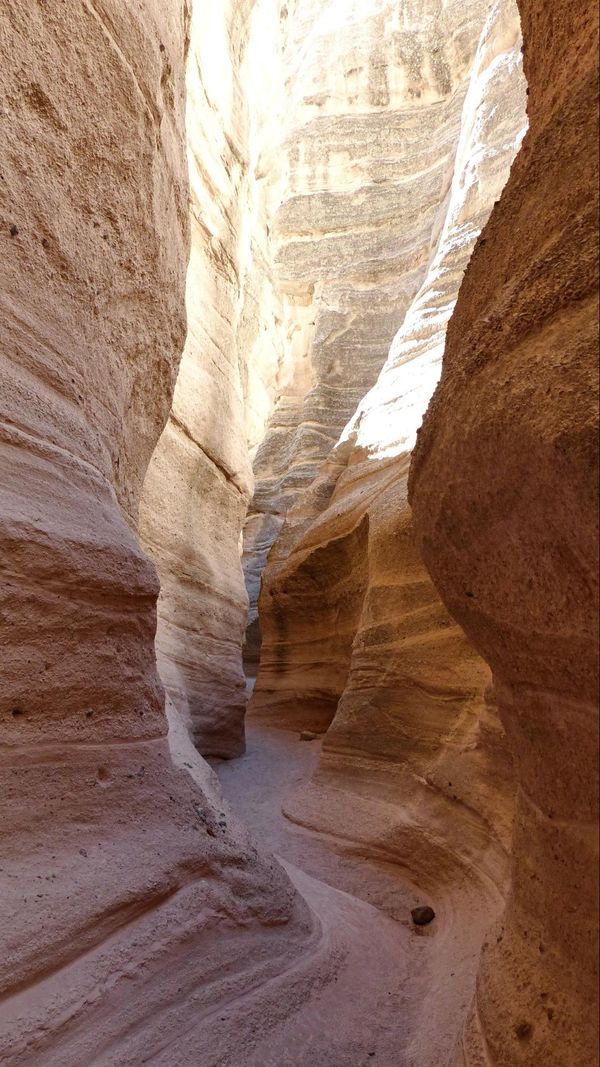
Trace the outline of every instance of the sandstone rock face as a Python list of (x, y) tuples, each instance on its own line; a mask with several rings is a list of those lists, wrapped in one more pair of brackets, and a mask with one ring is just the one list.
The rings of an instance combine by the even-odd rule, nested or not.
[[(198, 749), (206, 755), (236, 756), (244, 749), (245, 684), (241, 659), (241, 643), (246, 622), (247, 600), (240, 563), (240, 535), (253, 484), (248, 448), (262, 436), (278, 362), (278, 298), (273, 288), (267, 232), (268, 192), (266, 181), (258, 179), (258, 147), (268, 148), (269, 127), (264, 116), (272, 83), (281, 81), (277, 57), (280, 25), (273, 2), (229, 2), (197, 9), (192, 25), (191, 57), (187, 81), (187, 126), (191, 197), (191, 257), (187, 280), (188, 333), (169, 419), (152, 460), (145, 483), (141, 512), (141, 537), (157, 566), (161, 582), (157, 644), (159, 669), (167, 691), (190, 730)], [(264, 70), (264, 49), (270, 52), (271, 68)]]
[(391, 0), (360, 0), (347, 6), (331, 0), (306, 0), (286, 6), (284, 69), (288, 77), (271, 236), (276, 250), (275, 273), (282, 300), (284, 340), (275, 407), (254, 461), (256, 487), (245, 530), (244, 568), (251, 603), (245, 655), (248, 672), (256, 673), (260, 640), (257, 607), (261, 572), (287, 512), (313, 480), (362, 398), (374, 383), (386, 359), (392, 339), (426, 275), (444, 223), (465, 94), (478, 36), (489, 7), (488, 3), (433, 2), (399, 5)]
[(205, 764), (175, 744), (175, 765), (169, 753), (163, 691), (156, 674), (153, 645), (158, 587), (156, 571), (135, 540), (139, 496), (148, 461), (167, 415), (185, 331), (184, 283), (188, 251), (188, 188), (184, 141), (184, 70), (190, 26), (187, 3), (150, 0), (141, 7), (106, 0), (69, 5), (7, 0), (0, 13), (0, 87), (4, 140), (0, 193), (2, 386), (0, 535), (3, 562), (2, 669), (0, 682), (2, 827), (0, 1060), (6, 1065), (57, 1066), (200, 1063), (213, 1063), (223, 1050), (218, 1038), (208, 1047), (205, 1018), (215, 1003), (242, 985), (271, 977), (303, 944), (310, 924), (287, 878), (273, 862), (260, 861), (246, 835), (222, 809)]
[(584, 1066), (597, 1061), (598, 861), (597, 810), (598, 755), (597, 514), (597, 10), (587, 0), (566, 4), (521, 0), (530, 129), (503, 194), (477, 246), (450, 325), (441, 381), (421, 432), (411, 474), (411, 492), (420, 549), (446, 605), (493, 670), (499, 710), (515, 756), (518, 785), (510, 896), (501, 926), (482, 958), (475, 1005), (456, 1055), (456, 1064)]
[[(353, 999), (368, 970), (383, 966), (386, 996), (366, 998), (378, 1023), (394, 982), (394, 1022), (415, 992), (405, 987), (407, 931), (370, 905), (293, 870), (296, 844), (287, 871), (258, 853), (192, 744), (229, 757), (243, 748), (241, 642), (245, 605), (238, 541), (255, 452), (260, 481), (248, 527), (247, 572), (255, 583), (275, 537), (262, 597), (266, 641), (253, 709), (269, 721), (326, 734), (320, 766), (307, 788), (284, 802), (288, 819), (319, 830), (379, 871), (373, 887), (394, 910), (399, 864), (437, 917), (422, 936), (438, 937), (440, 965), (412, 1020), (406, 1056), (415, 1067), (442, 1063), (467, 1001), (449, 990), (457, 964), (473, 988), (478, 950), (484, 941), (476, 1001), (455, 1051), (456, 1067), (588, 1067), (595, 1055), (597, 716), (595, 370), (596, 142), (595, 14), (587, 0), (562, 4), (523, 0), (531, 132), (470, 264), (449, 333), (443, 376), (420, 438), (412, 476), (416, 530), (407, 501), (408, 466), (417, 428), (439, 374), (446, 325), (476, 236), (504, 183), (523, 128), (518, 21), (508, 0), (492, 4), (288, 1), (258, 0), (47, 3), (5, 0), (0, 13), (0, 102), (5, 143), (0, 178), (0, 375), (0, 535), (3, 575), (0, 784), (4, 803), (0, 872), (0, 1061), (8, 1067), (228, 1067), (307, 1062), (307, 1047), (354, 1067), (359, 1038)], [(161, 571), (158, 664), (174, 703), (166, 701), (153, 654), (159, 589), (155, 568), (138, 544), (138, 509), (144, 538)], [(501, 927), (484, 943), (489, 922), (504, 909), (513, 816), (513, 758), (518, 785), (510, 894)], [(397, 1062), (396, 1031), (370, 1023), (384, 1034), (389, 1064)], [(335, 1043), (315, 1032), (333, 1015)], [(388, 357), (384, 335), (403, 321)], [(340, 864), (350, 887), (362, 878)]]
[(425, 782), (428, 788), (475, 813), (482, 825), (474, 834), (476, 852), (488, 834), (501, 848), (493, 862), (494, 877), (501, 882), (512, 817), (512, 775), (504, 735), (495, 711), (489, 671), (444, 609), (424, 568), (415, 543), (406, 485), (410, 453), (418, 425), (439, 375), (446, 327), (474, 242), (504, 184), (524, 131), (524, 85), (520, 68), (519, 19), (513, 3), (495, 4), (481, 31), (466, 93), (455, 148), (455, 165), (438, 238), (426, 276), (395, 339), (377, 383), (365, 397), (309, 492), (291, 510), (264, 574), (260, 611), (264, 637), (260, 671), (251, 705), (252, 714), (283, 725), (326, 730), (320, 774), (376, 780), (401, 804)]
[[(488, 668), (443, 606), (420, 557), (407, 498), (407, 475), (416, 432), (440, 373), (446, 327), (476, 238), (505, 183), (525, 128), (525, 88), (520, 66), (520, 28), (515, 4), (494, 4), (480, 28), (455, 140), (454, 168), (426, 275), (397, 334), (376, 385), (368, 392), (309, 490), (294, 505), (268, 559), (260, 602), (263, 637), (260, 669), (249, 710), (257, 719), (294, 728), (326, 731), (318, 771), (285, 806), (289, 820), (325, 834), (353, 856), (400, 871), (435, 911), (444, 934), (438, 974), (424, 998), (420, 1039), (411, 1049), (411, 1062), (420, 1067), (443, 1063), (465, 1018), (465, 997), (441, 1007), (449, 987), (473, 988), (480, 949), (490, 925), (500, 914), (507, 887), (514, 800), (513, 768)], [(446, 1037), (435, 1045), (435, 1029)]]

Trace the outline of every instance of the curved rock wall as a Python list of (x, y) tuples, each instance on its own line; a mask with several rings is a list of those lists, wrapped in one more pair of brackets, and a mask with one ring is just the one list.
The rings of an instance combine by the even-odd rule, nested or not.
[[(261, 436), (271, 405), (278, 359), (278, 299), (273, 287), (267, 232), (268, 190), (257, 175), (259, 146), (268, 143), (269, 126), (264, 119), (271, 85), (278, 82), (279, 21), (275, 5), (268, 0), (232, 2), (198, 6), (192, 22), (191, 58), (187, 81), (188, 154), (191, 185), (191, 255), (187, 281), (188, 332), (170, 415), (147, 474), (141, 510), (141, 537), (158, 568), (161, 583), (157, 645), (159, 670), (167, 691), (188, 726), (197, 748), (205, 755), (236, 756), (244, 749), (245, 684), (240, 653), (248, 605), (240, 563), (240, 534), (253, 485), (248, 447)], [(272, 54), (269, 71), (264, 70), (264, 48)], [(263, 69), (254, 77), (259, 60)]]
[(281, 294), (285, 339), (274, 410), (254, 459), (255, 491), (245, 528), (244, 568), (251, 603), (245, 653), (247, 671), (256, 674), (260, 641), (257, 606), (261, 572), (289, 509), (309, 486), (362, 398), (374, 383), (386, 359), (391, 341), (424, 279), (444, 221), (469, 73), (488, 3), (432, 2), (400, 5), (390, 0), (359, 0), (351, 4), (306, 0), (286, 6), (284, 67), (287, 75), (285, 112), (271, 236), (276, 250), (275, 271)]
[[(503, 734), (494, 709), (488, 670), (445, 611), (424, 568), (415, 543), (406, 487), (410, 452), (420, 420), (439, 375), (447, 323), (476, 238), (504, 184), (524, 131), (524, 85), (520, 68), (519, 20), (514, 3), (495, 4), (482, 31), (463, 108), (454, 172), (443, 224), (425, 279), (395, 339), (378, 381), (362, 402), (310, 491), (291, 511), (265, 571), (260, 607), (264, 635), (260, 671), (250, 707), (252, 714), (278, 724), (326, 731), (320, 775), (388, 777), (387, 788), (401, 798), (416, 780), (477, 814), (492, 837), (508, 848), (512, 811), (512, 775)], [(341, 588), (337, 576), (340, 570), (354, 579)], [(341, 669), (340, 641), (345, 651)]]
[[(515, 4), (494, 3), (481, 32), (464, 101), (448, 198), (425, 278), (396, 337), (377, 383), (363, 400), (311, 487), (290, 511), (266, 566), (260, 603), (263, 638), (260, 668), (250, 707), (250, 715), (279, 726), (326, 731), (317, 773), (286, 804), (286, 814), (295, 824), (324, 833), (344, 856), (357, 857), (384, 870), (396, 869), (434, 909), (442, 936), (436, 977), (424, 997), (419, 1041), (410, 1053), (416, 1067), (442, 1063), (466, 1018), (467, 1001), (452, 990), (473, 988), (481, 945), (502, 908), (507, 887), (514, 802), (514, 774), (489, 670), (442, 604), (421, 559), (407, 499), (407, 478), (416, 432), (440, 372), (446, 327), (475, 241), (504, 185), (525, 129), (525, 90), (520, 61), (520, 27)], [(433, 1018), (446, 1038), (435, 1046)]]
[[(3, 575), (0, 784), (2, 788), (0, 1058), (8, 1067), (240, 1063), (267, 1036), (316, 988), (333, 977), (343, 941), (321, 930), (276, 863), (260, 858), (187, 738), (183, 720), (191, 715), (201, 745), (229, 754), (241, 748), (239, 640), (244, 620), (237, 537), (251, 482), (248, 460), (277, 392), (290, 422), (282, 438), (297, 469), (286, 484), (267, 469), (264, 519), (276, 530), (293, 501), (265, 583), (265, 663), (254, 702), (272, 721), (294, 721), (306, 706), (319, 730), (331, 722), (317, 779), (289, 806), (291, 818), (347, 838), (356, 852), (400, 862), (447, 916), (458, 907), (476, 943), (501, 902), (512, 813), (511, 768), (497, 706), (515, 757), (518, 783), (511, 893), (501, 927), (484, 947), (475, 1005), (456, 1051), (456, 1065), (588, 1067), (596, 1051), (597, 869), (597, 596), (596, 329), (596, 12), (586, 0), (561, 5), (522, 0), (532, 130), (467, 272), (448, 337), (443, 377), (420, 438), (412, 478), (417, 534), (406, 501), (406, 475), (416, 427), (437, 376), (446, 325), (462, 269), (520, 138), (517, 26), (509, 3), (495, 5), (471, 60), (484, 9), (442, 5), (457, 84), (445, 100), (456, 132), (437, 214), (415, 240), (415, 297), (382, 374), (324, 465), (318, 455), (344, 405), (335, 398), (344, 342), (362, 343), (339, 292), (378, 292), (386, 250), (387, 208), (366, 196), (380, 223), (364, 236), (374, 272), (333, 278), (340, 176), (350, 165), (333, 151), (321, 173), (319, 131), (336, 127), (340, 106), (380, 118), (395, 95), (411, 94), (416, 115), (440, 106), (430, 53), (402, 51), (441, 14), (437, 4), (417, 9), (360, 0), (333, 26), (328, 4), (288, 4), (290, 50), (307, 72), (294, 112), (307, 139), (293, 169), (315, 181), (315, 231), (296, 233), (295, 206), (281, 216), (279, 267), (290, 275), (280, 307), (266, 245), (273, 192), (286, 186), (287, 163), (266, 180), (278, 139), (269, 126), (263, 153), (248, 124), (274, 92), (265, 81), (248, 113), (239, 101), (245, 71), (262, 60), (244, 43), (277, 37), (277, 4), (197, 5), (193, 15), (186, 0), (147, 0), (142, 10), (107, 0), (70, 5), (6, 0), (0, 13), (0, 92), (5, 138), (0, 180), (1, 418), (0, 532)], [(146, 484), (143, 525), (165, 578), (159, 642), (160, 666), (178, 704), (167, 724), (153, 650), (158, 590), (156, 571), (136, 542), (138, 504), (149, 459), (166, 420), (187, 327), (188, 343), (176, 400)], [(190, 141), (193, 221), (186, 322), (185, 269), (190, 244), (184, 70), (192, 35), (187, 116), (203, 117)], [(300, 261), (307, 250), (330, 237), (335, 234), (313, 291)], [(398, 64), (372, 50), (375, 37), (401, 50)], [(371, 319), (367, 364), (374, 375), (379, 336)], [(211, 656), (226, 683), (209, 702)], [(431, 1066), (424, 1026), (422, 1048), (409, 1053), (421, 1067)], [(324, 52), (337, 57), (323, 87)], [(365, 174), (349, 181), (350, 206)], [(434, 988), (423, 1004), (424, 1016), (436, 1007)], [(196, 627), (205, 643), (187, 654)]]
[(411, 492), (420, 549), (446, 605), (493, 669), (499, 711), (515, 755), (518, 786), (510, 896), (502, 922), (482, 957), (475, 1005), (455, 1059), (457, 1064), (588, 1066), (597, 1058), (598, 863), (597, 550), (597, 262), (598, 256), (597, 9), (587, 0), (566, 4), (521, 0), (530, 129), (507, 186), (475, 250), (449, 330), (441, 382), (421, 431), (411, 473)]
[(209, 1039), (204, 1018), (239, 982), (247, 988), (274, 975), (305, 941), (308, 921), (281, 869), (257, 856), (244, 832), (228, 818), (200, 760), (178, 746), (173, 764), (167, 741), (163, 692), (156, 673), (153, 646), (158, 588), (156, 571), (135, 540), (138, 501), (148, 461), (166, 418), (185, 332), (184, 288), (189, 236), (184, 120), (184, 68), (189, 32), (189, 5), (171, 0), (149, 0), (142, 7), (104, 0), (67, 4), (6, 0), (0, 12), (0, 91), (4, 144), (0, 183), (1, 484), (0, 533), (3, 577), (0, 774), (2, 791), (0, 1060), (9, 1067), (79, 1067), (83, 1064), (215, 1063), (224, 1045), (218, 1034)]

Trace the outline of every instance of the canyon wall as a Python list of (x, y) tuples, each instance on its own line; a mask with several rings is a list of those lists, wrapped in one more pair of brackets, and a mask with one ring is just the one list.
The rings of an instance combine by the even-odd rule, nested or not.
[(441, 381), (421, 430), (411, 471), (410, 490), (420, 551), (447, 607), (493, 670), (497, 704), (514, 753), (518, 785), (510, 895), (502, 921), (482, 956), (475, 1003), (456, 1054), (457, 1065), (584, 1067), (597, 1062), (598, 1044), (598, 725), (597, 334), (598, 236), (598, 30), (596, 5), (584, 0), (563, 4), (521, 0), (530, 128), (507, 185), (475, 249), (449, 329)]
[[(396, 336), (379, 379), (360, 405), (311, 487), (291, 510), (265, 570), (260, 605), (263, 640), (260, 670), (250, 707), (252, 715), (274, 724), (326, 732), (318, 781), (358, 782), (399, 805), (406, 834), (413, 833), (405, 816), (410, 797), (417, 813), (416, 824), (428, 830), (412, 861), (427, 879), (433, 836), (476, 866), (482, 861), (499, 885), (504, 882), (513, 806), (512, 772), (504, 734), (495, 710), (489, 671), (444, 609), (421, 561), (415, 541), (407, 495), (409, 459), (416, 432), (440, 372), (446, 327), (476, 238), (504, 184), (525, 128), (525, 88), (520, 66), (520, 33), (517, 6), (507, 2), (493, 4), (479, 37), (455, 137), (454, 164), (437, 239), (423, 282)], [(305, 793), (294, 811), (295, 817), (333, 831), (336, 817), (315, 787), (314, 797)], [(460, 802), (469, 827), (457, 815), (450, 816), (446, 802)]]
[(174, 758), (169, 751), (163, 692), (156, 673), (153, 644), (158, 590), (156, 571), (136, 542), (137, 508), (146, 468), (167, 416), (186, 329), (184, 290), (189, 241), (184, 72), (190, 32), (189, 4), (172, 0), (148, 0), (142, 7), (105, 0), (69, 4), (6, 0), (0, 12), (0, 94), (4, 139), (0, 184), (1, 491), (0, 532), (3, 571), (0, 776), (2, 790), (0, 1060), (8, 1066), (80, 1067), (85, 1064), (221, 1062), (228, 1030), (206, 1022), (218, 1003), (273, 977), (304, 945), (312, 924), (280, 867), (260, 859), (247, 836), (223, 808), (207, 768), (174, 729)]
[(446, 329), (475, 240), (502, 190), (525, 131), (525, 85), (521, 68), (519, 16), (514, 2), (493, 3), (481, 23), (455, 133), (453, 165), (425, 275), (394, 340), (378, 380), (364, 398), (308, 490), (291, 507), (264, 571), (259, 610), (263, 635), (260, 669), (248, 711), (251, 717), (281, 727), (325, 732), (317, 772), (286, 801), (285, 812), (293, 824), (322, 833), (343, 856), (401, 875), (436, 912), (437, 969), (423, 998), (418, 1042), (408, 1050), (415, 1067), (443, 1063), (467, 1015), (463, 991), (474, 987), (479, 954), (490, 926), (501, 913), (508, 885), (514, 801), (514, 771), (489, 669), (444, 607), (421, 560), (407, 498), (407, 478), (416, 432), (440, 374)]
[(269, 133), (279, 113), (272, 103), (280, 89), (278, 5), (272, 0), (230, 2), (204, 7), (195, 20), (187, 82), (187, 126), (191, 200), (191, 255), (187, 281), (188, 332), (169, 418), (147, 473), (139, 522), (142, 541), (157, 565), (161, 586), (158, 609), (157, 656), (162, 682), (203, 755), (236, 756), (244, 750), (245, 683), (240, 652), (246, 620), (247, 600), (240, 563), (240, 535), (253, 484), (248, 447), (260, 440), (272, 402), (279, 357), (279, 299), (273, 285), (268, 237), (269, 183), (259, 170), (259, 155), (268, 153)]
[(261, 572), (289, 509), (312, 481), (361, 400), (374, 383), (386, 359), (391, 342), (425, 276), (444, 223), (465, 94), (478, 37), (489, 6), (485, 0), (467, 4), (436, 0), (400, 5), (390, 0), (361, 0), (345, 5), (329, 0), (306, 0), (286, 6), (284, 67), (286, 75), (286, 95), (271, 232), (275, 255), (275, 276), (282, 300), (284, 350), (274, 410), (253, 461), (256, 485), (245, 528), (244, 568), (251, 605), (244, 657), (248, 673), (256, 674), (260, 642), (257, 606)]
[[(0, 1060), (9, 1067), (126, 1067), (262, 1063), (272, 1033), (337, 975), (336, 962), (368, 913), (360, 908), (337, 930), (325, 887), (303, 880), (331, 924), (325, 932), (274, 859), (261, 858), (190, 741), (226, 756), (243, 748), (241, 642), (245, 608), (238, 535), (253, 481), (248, 459), (277, 405), (256, 462), (261, 479), (249, 530), (252, 574), (278, 531), (261, 595), (266, 637), (253, 711), (274, 723), (328, 729), (317, 777), (289, 805), (289, 817), (411, 877), (436, 906), (442, 968), (423, 1002), (419, 1047), (406, 1050), (416, 1067), (443, 1062), (428, 1043), (434, 1030), (446, 1040), (462, 1020), (463, 1000), (437, 997), (484, 940), (475, 1004), (455, 1051), (456, 1067), (590, 1067), (597, 1048), (597, 528), (596, 394), (597, 142), (596, 12), (587, 0), (562, 5), (522, 0), (531, 129), (501, 197), (523, 124), (518, 24), (508, 0), (491, 6), (356, 0), (345, 14), (312, 0), (284, 5), (289, 81), (279, 97), (279, 4), (150, 0), (140, 7), (107, 0), (62, 3), (5, 0), (0, 13), (0, 101), (5, 141), (0, 180), (0, 451), (0, 536), (3, 574), (0, 781), (4, 805), (0, 865)], [(410, 482), (416, 528), (407, 501), (408, 466), (418, 424), (439, 374), (445, 331), (463, 270), (494, 198), (499, 199), (472, 258), (449, 329), (442, 378), (418, 441)], [(158, 575), (137, 541), (140, 524), (163, 578), (157, 656), (174, 705), (166, 699), (155, 665)], [(503, 908), (514, 801), (512, 750), (517, 782), (511, 889), (501, 925), (484, 941), (489, 920)], [(403, 322), (387, 359), (382, 336), (399, 308)], [(273, 265), (268, 247), (273, 228), (280, 251)], [(281, 111), (292, 131), (281, 151)], [(355, 348), (357, 376), (345, 387)]]

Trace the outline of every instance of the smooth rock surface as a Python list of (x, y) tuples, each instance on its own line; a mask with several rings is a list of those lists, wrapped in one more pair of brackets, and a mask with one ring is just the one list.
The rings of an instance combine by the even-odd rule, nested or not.
[[(439, 1067), (453, 1051), (456, 1067), (591, 1067), (597, 1048), (597, 413), (597, 133), (596, 14), (589, 3), (522, 0), (532, 130), (500, 197), (522, 124), (517, 21), (511, 4), (301, 0), (224, 3), (6, 0), (0, 12), (0, 102), (4, 139), (0, 184), (0, 425), (1, 671), (0, 1060), (9, 1067), (285, 1067), (353, 1067), (373, 1059), (384, 1067)], [(253, 486), (249, 463), (276, 404), (263, 452), (266, 490), (248, 525), (248, 571), (256, 585), (270, 540), (280, 532), (263, 591), (267, 624), (255, 712), (294, 726), (292, 734), (259, 725), (263, 748), (219, 768), (229, 795), (266, 850), (262, 857), (193, 744), (229, 757), (243, 748), (241, 520)], [(450, 328), (443, 377), (420, 438), (412, 478), (416, 533), (407, 501), (407, 471), (417, 427), (439, 372), (446, 323), (478, 229), (496, 195), (500, 200), (476, 248)], [(332, 452), (344, 403), (374, 380), (395, 299), (408, 310), (382, 371)], [(412, 161), (423, 130), (438, 133), (443, 175), (424, 144), (423, 172), (407, 170), (412, 210), (395, 202), (402, 151)], [(158, 643), (160, 670), (177, 706), (166, 701), (154, 659), (158, 575), (137, 541), (141, 486), (144, 540), (164, 577)], [(437, 921), (416, 930), (409, 911), (426, 899)], [(347, 210), (364, 213), (365, 231), (346, 230)], [(277, 203), (277, 264), (269, 250)], [(482, 949), (476, 997), (464, 1027)], [(356, 171), (346, 145), (355, 129)], [(358, 378), (347, 383), (354, 351)]]
[(483, 955), (471, 1018), (456, 1051), (456, 1065), (585, 1067), (598, 1061), (598, 720), (597, 339), (598, 181), (597, 9), (585, 0), (565, 4), (520, 0), (530, 128), (506, 186), (471, 259), (449, 331), (441, 381), (421, 431), (411, 471), (411, 495), (420, 549), (446, 605), (493, 669), (498, 707), (514, 754), (518, 785), (510, 893), (503, 920)]
[(286, 6), (285, 36), (286, 108), (281, 131), (280, 162), (271, 235), (276, 251), (275, 278), (282, 297), (284, 343), (275, 406), (264, 437), (254, 457), (255, 491), (245, 528), (244, 567), (251, 606), (244, 656), (248, 673), (256, 674), (261, 643), (257, 606), (261, 573), (287, 513), (314, 479), (344, 427), (380, 373), (392, 340), (425, 277), (444, 224), (465, 95), (478, 38), (490, 5), (483, 0), (466, 4), (436, 0), (399, 5), (391, 0), (356, 0), (350, 5), (331, 0), (304, 0)]
[[(240, 653), (248, 603), (240, 563), (240, 535), (253, 485), (249, 448), (261, 437), (272, 403), (278, 359), (278, 296), (273, 287), (270, 246), (267, 239), (268, 188), (258, 169), (258, 147), (268, 145), (269, 127), (265, 115), (281, 78), (277, 61), (280, 25), (273, 0), (194, 4), (187, 81), (186, 119), (191, 200), (191, 249), (186, 298), (188, 330), (170, 415), (145, 479), (140, 518), (141, 539), (157, 566), (161, 584), (158, 612), (157, 655), (162, 681), (198, 747), (204, 755), (237, 756), (244, 748), (245, 685)], [(264, 49), (271, 55), (271, 67), (264, 66)]]
[(136, 542), (137, 508), (146, 467), (167, 416), (186, 328), (184, 290), (189, 244), (188, 193), (184, 129), (184, 72), (189, 32), (189, 6), (170, 0), (131, 6), (109, 0), (68, 4), (7, 0), (0, 10), (0, 106), (4, 139), (0, 186), (1, 554), (2, 558), (0, 787), (2, 795), (0, 1061), (7, 1067), (131, 1067), (150, 1060), (159, 1065), (206, 1061), (216, 1005), (276, 976), (308, 947), (318, 928), (280, 866), (259, 857), (246, 832), (223, 805), (211, 773), (184, 738), (169, 751), (163, 691), (156, 672), (153, 646), (158, 588), (155, 568)]
[[(357, 792), (348, 778), (333, 789), (323, 789), (317, 801), (335, 816), (323, 830), (298, 816), (295, 796), (313, 776), (319, 757), (319, 744), (300, 745), (294, 732), (248, 722), (248, 752), (238, 761), (220, 761), (216, 767), (226, 798), (252, 828), (260, 845), (273, 849), (320, 918), (324, 937), (319, 953), (333, 980), (322, 985), (317, 970), (309, 987), (295, 986), (302, 999), (293, 1015), (271, 1031), (272, 1008), (262, 1013), (255, 1058), (240, 1057), (236, 1064), (277, 1067), (353, 1067), (373, 1061), (383, 1067), (430, 1067), (448, 1064), (455, 1036), (465, 1018), (476, 973), (480, 946), (489, 925), (490, 909), (498, 909), (502, 901), (490, 880), (481, 879), (447, 850), (435, 853), (430, 824), (424, 823), (414, 841), (425, 838), (429, 853), (429, 879), (419, 886), (411, 882), (409, 871), (401, 866), (407, 857), (407, 836), (398, 832), (397, 809), (389, 795), (369, 796)], [(425, 927), (414, 926), (410, 911), (425, 900), (435, 903), (436, 921)], [(278, 1005), (287, 1003), (285, 988)]]
[[(462, 931), (478, 916), (478, 943), (457, 947), (450, 973), (471, 986), (486, 928), (498, 918), (507, 888), (514, 799), (514, 777), (506, 738), (497, 713), (489, 669), (443, 606), (421, 560), (407, 499), (407, 475), (416, 432), (440, 373), (445, 332), (475, 240), (503, 186), (525, 130), (525, 114), (518, 14), (513, 3), (494, 4), (481, 32), (464, 101), (449, 194), (426, 276), (394, 340), (384, 367), (309, 489), (290, 511), (265, 569), (260, 605), (263, 638), (260, 669), (250, 704), (251, 719), (265, 725), (326, 730), (320, 762), (314, 774), (286, 803), (287, 816), (312, 831), (343, 840), (357, 853), (372, 860), (384, 858), (432, 902), (437, 915), (451, 911)], [(464, 1013), (445, 1021), (457, 1036)], [(428, 1018), (437, 1011), (432, 1000)]]
[[(442, 605), (421, 562), (413, 532), (406, 485), (410, 453), (420, 420), (440, 372), (446, 326), (476, 237), (503, 186), (524, 131), (524, 86), (520, 69), (518, 14), (513, 3), (494, 4), (480, 37), (462, 113), (453, 177), (438, 241), (426, 277), (396, 337), (376, 385), (366, 396), (309, 491), (291, 511), (265, 570), (260, 608), (264, 635), (260, 671), (250, 704), (251, 715), (278, 725), (326, 729), (320, 776), (352, 776), (383, 781), (402, 806), (423, 783), (451, 804), (458, 801), (483, 821), (472, 842), (476, 853), (487, 854), (486, 836), (501, 847), (489, 871), (502, 885), (510, 836), (513, 800), (512, 773), (504, 734), (495, 710), (489, 671)], [(470, 852), (466, 832), (462, 850)]]

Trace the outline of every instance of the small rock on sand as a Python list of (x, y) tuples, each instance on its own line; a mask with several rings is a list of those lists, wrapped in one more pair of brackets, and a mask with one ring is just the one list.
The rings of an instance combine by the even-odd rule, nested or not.
[(420, 906), (415, 908), (411, 911), (411, 915), (414, 925), (421, 926), (427, 925), (435, 919), (435, 912), (430, 906)]

